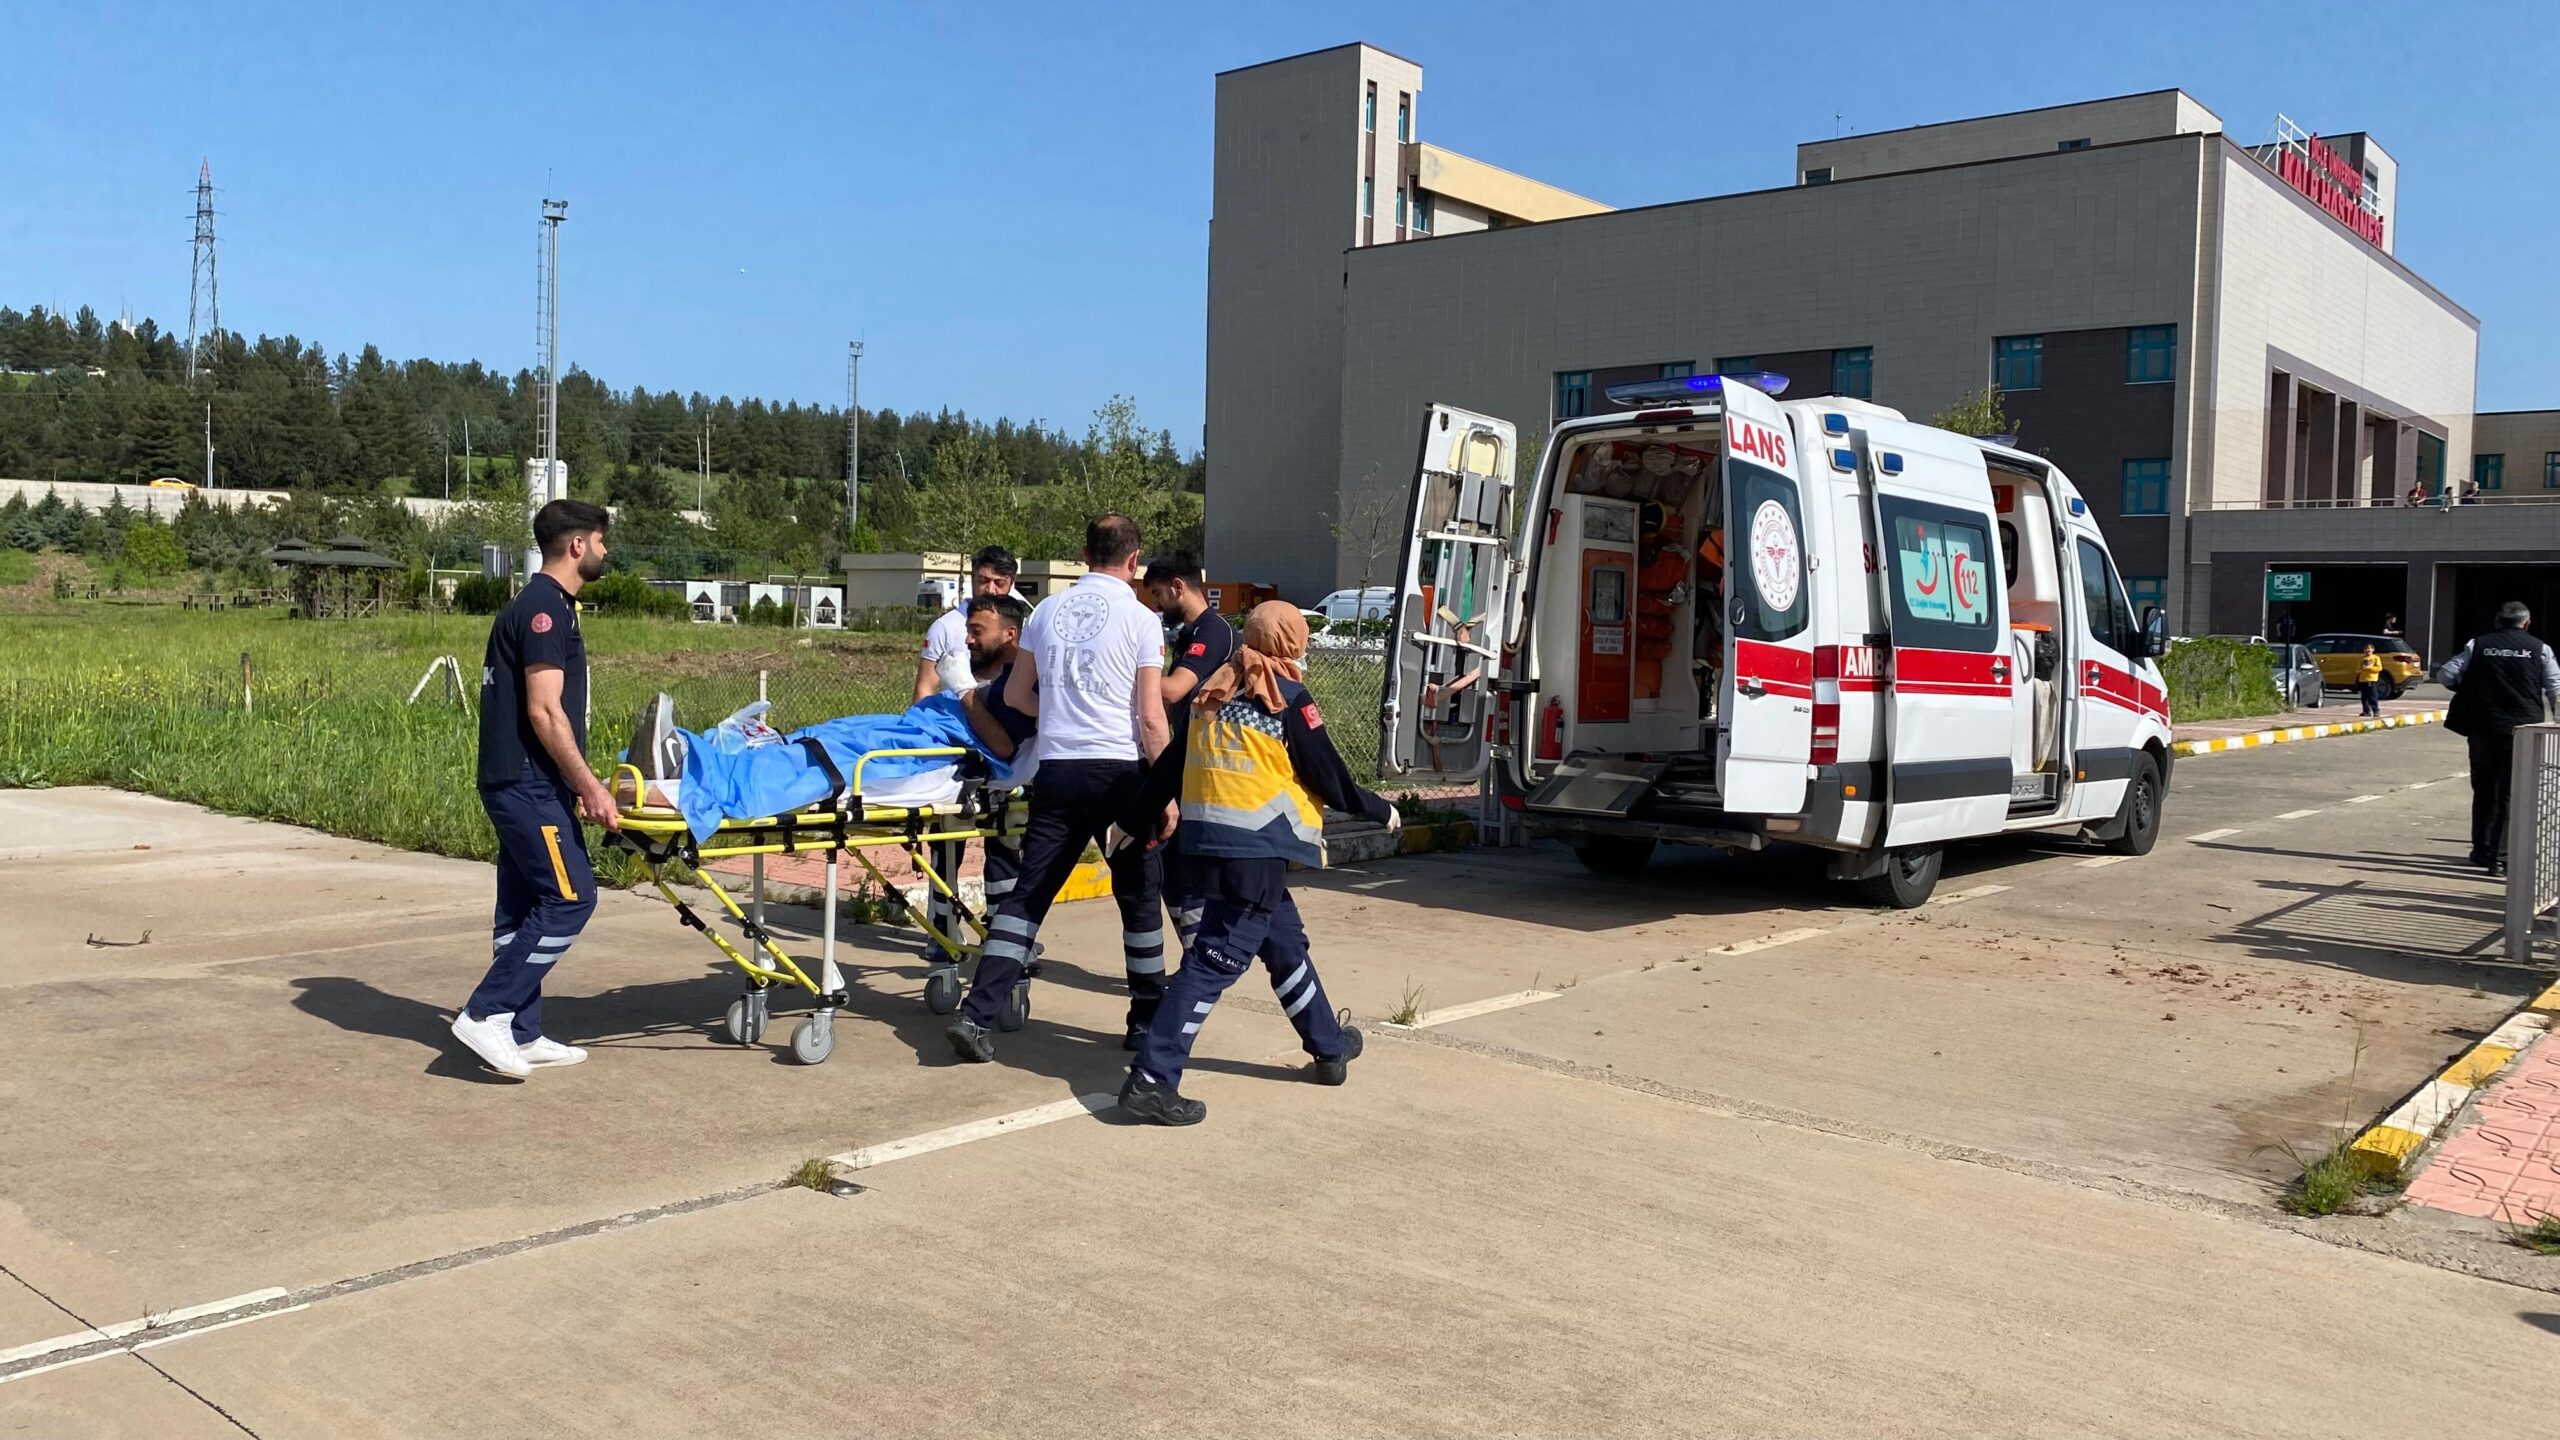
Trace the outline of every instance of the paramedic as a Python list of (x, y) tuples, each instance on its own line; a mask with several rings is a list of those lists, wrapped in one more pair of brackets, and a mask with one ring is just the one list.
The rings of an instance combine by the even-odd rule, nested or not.
[[(964, 600), (945, 611), (928, 629), (919, 659), (913, 699), (919, 701), (944, 691), (965, 691), (977, 683), (966, 643), (968, 603)], [(1007, 548), (991, 544), (972, 555), (971, 597), (1012, 594), (1020, 564)]]
[(1301, 680), (1308, 628), (1296, 607), (1273, 600), (1251, 611), (1234, 661), (1204, 682), (1176, 724), (1177, 734), (1123, 820), (1141, 833), (1164, 824), (1163, 805), (1178, 794), (1179, 818), (1170, 840), (1180, 890), (1205, 910), (1120, 1092), (1121, 1108), (1134, 1119), (1168, 1126), (1199, 1123), (1207, 1108), (1177, 1088), (1195, 1037), (1220, 995), (1259, 957), (1312, 1062), (1305, 1075), (1317, 1083), (1340, 1086), (1364, 1045), (1359, 1031), (1340, 1025), (1313, 967), (1305, 928), (1285, 884), (1290, 864), (1324, 867), (1323, 806), (1400, 828), (1391, 804), (1356, 783), (1324, 731), (1322, 717)]
[(616, 804), (584, 759), (589, 709), (588, 668), (574, 600), (582, 585), (605, 571), (607, 511), (587, 502), (560, 498), (537, 512), (532, 529), (544, 563), (494, 620), (484, 655), (476, 780), (497, 840), (497, 892), (491, 968), (453, 1021), (452, 1032), (493, 1069), (521, 1079), (535, 1068), (578, 1064), (586, 1051), (542, 1036), (540, 1025), (541, 988), (546, 975), (577, 938), (595, 908), (594, 888), (580, 816), (613, 830), (620, 824)]
[[(1169, 642), (1161, 692), (1169, 723), (1185, 711), (1197, 687), (1229, 661), (1236, 647), (1233, 628), (1206, 598), (1202, 569), (1189, 553), (1177, 552), (1149, 565), (1144, 581), (1159, 610), (1179, 624)], [(1147, 863), (1157, 871), (1159, 885), (1175, 922), (1178, 943), (1187, 948), (1202, 914), (1199, 901), (1164, 883), (1180, 877), (1163, 872), (1165, 857), (1160, 848), (1149, 847)], [(1134, 1027), (1124, 1041), (1127, 1049), (1137, 1049), (1138, 1032)]]
[(2448, 729), (2467, 738), (2472, 795), (2470, 861), (2497, 875), (2505, 874), (2513, 740), (2517, 727), (2544, 722), (2547, 707), (2560, 708), (2560, 665), (2550, 647), (2527, 633), (2532, 615), (2525, 603), (2510, 601), (2497, 611), (2497, 628), (2472, 640), (2438, 670), (2436, 678), (2455, 692), (2445, 722)]
[[(992, 907), (989, 934), (968, 993), (946, 1036), (961, 1059), (983, 1063), (995, 1058), (990, 1032), (1035, 947), (1040, 924), (1085, 851), (1125, 810), (1140, 785), (1142, 762), (1152, 761), (1166, 746), (1167, 722), (1161, 699), (1163, 640), (1157, 618), (1134, 594), (1141, 540), (1137, 524), (1123, 515), (1107, 514), (1089, 523), (1083, 553), (1090, 571), (1072, 586), (1043, 600), (1029, 618), (1002, 697), (1011, 709), (1038, 716), (1040, 768), (1032, 786), (1019, 884)], [(1125, 1030), (1134, 1034), (1151, 1022), (1164, 992), (1163, 913), (1142, 847), (1128, 846), (1111, 858), (1112, 884), (1123, 922), (1124, 960), (1131, 997)]]

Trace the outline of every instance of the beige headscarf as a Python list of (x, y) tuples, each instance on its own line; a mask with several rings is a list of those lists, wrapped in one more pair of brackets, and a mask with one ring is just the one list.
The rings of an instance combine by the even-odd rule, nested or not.
[(1244, 618), (1239, 647), (1231, 661), (1216, 671), (1198, 688), (1195, 704), (1202, 709), (1212, 709), (1241, 694), (1249, 694), (1271, 712), (1283, 709), (1280, 678), (1303, 682), (1302, 659), (1308, 649), (1309, 631), (1303, 614), (1294, 606), (1276, 599), (1256, 606)]

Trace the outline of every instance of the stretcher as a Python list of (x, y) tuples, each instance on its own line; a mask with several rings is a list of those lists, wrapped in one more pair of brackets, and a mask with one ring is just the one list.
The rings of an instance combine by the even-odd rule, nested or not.
[[(725, 1013), (725, 1034), (738, 1045), (758, 1044), (769, 1025), (776, 991), (805, 992), (813, 1008), (791, 1033), (790, 1052), (804, 1064), (820, 1064), (832, 1053), (834, 1014), (849, 1002), (847, 985), (837, 962), (837, 909), (844, 858), (849, 856), (929, 938), (926, 1004), (937, 1014), (958, 1008), (962, 967), (982, 950), (987, 932), (986, 916), (968, 906), (957, 889), (956, 867), (934, 864), (932, 849), (972, 839), (1014, 840), (1028, 812), (1019, 791), (996, 784), (977, 752), (953, 747), (866, 751), (832, 796), (816, 805), (777, 816), (724, 820), (708, 839), (697, 842), (680, 810), (651, 801), (651, 787), (629, 763), (617, 767), (612, 787), (618, 806), (629, 800), (608, 839), (633, 853), (683, 925), (702, 933), (745, 975), (746, 987)], [(791, 956), (763, 923), (763, 856), (821, 853), (826, 857), (821, 949), (813, 967)], [(873, 853), (893, 849), (910, 856), (949, 923), (948, 929), (903, 900)], [(918, 784), (912, 776), (871, 787), (895, 803), (864, 797), (864, 767), (893, 757), (951, 760), (947, 783)], [(672, 887), (665, 872), (674, 864), (689, 866), (739, 930), (745, 950), (722, 934)], [(705, 862), (751, 856), (756, 862), (745, 905)], [(1018, 1030), (1029, 1017), (1028, 976), (1010, 998), (997, 1023), (1003, 1029)]]

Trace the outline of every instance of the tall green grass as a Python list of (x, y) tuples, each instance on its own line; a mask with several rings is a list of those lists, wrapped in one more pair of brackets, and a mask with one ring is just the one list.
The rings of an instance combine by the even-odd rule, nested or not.
[(2265, 646), (2237, 640), (2198, 638), (2178, 641), (2160, 662), (2170, 698), (2173, 719), (2182, 723), (2269, 715), (2289, 709), (2275, 685), (2271, 655)]

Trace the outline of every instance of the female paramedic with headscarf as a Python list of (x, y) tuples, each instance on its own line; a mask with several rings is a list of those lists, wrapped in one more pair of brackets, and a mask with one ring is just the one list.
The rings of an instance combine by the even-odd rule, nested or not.
[[(1128, 836), (1161, 836), (1170, 823), (1168, 881), (1187, 940), (1183, 960), (1141, 1041), (1118, 1103), (1134, 1120), (1166, 1125), (1193, 1125), (1205, 1118), (1206, 1104), (1179, 1094), (1180, 1076), (1198, 1032), (1217, 999), (1259, 957), (1312, 1062), (1305, 1074), (1316, 1083), (1339, 1086), (1362, 1049), (1361, 1033), (1338, 1022), (1313, 968), (1306, 932), (1285, 881), (1290, 864), (1324, 867), (1324, 806), (1402, 828), (1391, 804), (1357, 784), (1325, 733), (1322, 715), (1302, 682), (1308, 627), (1296, 607), (1273, 600), (1249, 612), (1235, 657), (1200, 685), (1191, 704), (1179, 708), (1165, 752), (1149, 771), (1136, 806), (1118, 827)], [(1178, 822), (1167, 811), (1178, 795)]]

